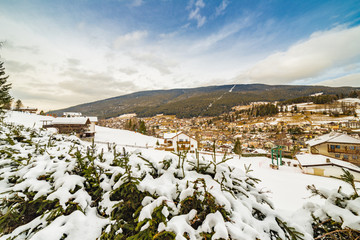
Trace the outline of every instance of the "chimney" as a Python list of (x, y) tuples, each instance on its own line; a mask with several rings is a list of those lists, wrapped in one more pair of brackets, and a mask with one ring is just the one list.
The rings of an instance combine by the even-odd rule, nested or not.
[(326, 163), (331, 163), (330, 159), (328, 158), (326, 158)]

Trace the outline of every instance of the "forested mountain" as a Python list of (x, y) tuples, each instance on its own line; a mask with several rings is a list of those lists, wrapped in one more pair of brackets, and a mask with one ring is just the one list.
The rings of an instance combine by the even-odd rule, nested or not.
[(136, 113), (139, 117), (151, 116), (162, 113), (175, 115), (180, 118), (188, 117), (207, 116), (215, 116), (230, 111), (233, 106), (245, 104), (257, 101), (282, 101), (299, 97), (308, 96), (315, 93), (323, 92), (323, 94), (348, 94), (357, 88), (347, 87), (337, 87), (289, 85), (242, 84), (229, 85), (202, 87), (198, 88), (178, 89), (165, 90), (143, 91), (107, 99), (79, 105), (50, 112), (60, 115), (64, 112), (72, 111), (77, 112), (81, 112), (85, 115), (92, 116), (98, 116), (101, 118), (109, 118), (128, 113)]

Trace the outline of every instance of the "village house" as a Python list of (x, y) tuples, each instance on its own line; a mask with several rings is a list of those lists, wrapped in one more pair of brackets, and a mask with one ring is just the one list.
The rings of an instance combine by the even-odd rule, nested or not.
[(331, 132), (331, 133), (323, 135), (313, 139), (306, 142), (310, 148), (310, 152), (313, 154), (319, 154), (330, 157), (349, 162), (354, 164), (360, 167), (360, 140), (343, 133)]
[(341, 125), (343, 128), (354, 129), (360, 129), (360, 121), (358, 120), (349, 120), (346, 122), (342, 122)]
[(19, 111), (22, 112), (28, 112), (29, 113), (36, 114), (38, 110), (37, 108), (26, 107), (23, 107), (19, 108)]
[(44, 120), (43, 123), (43, 128), (53, 128), (57, 129), (58, 133), (63, 134), (70, 134), (74, 133), (79, 137), (93, 137), (95, 133), (95, 127), (91, 128), (91, 123), (89, 118), (85, 117), (58, 117), (60, 118), (55, 118), (52, 120)]
[(82, 117), (82, 113), (78, 112), (63, 112), (63, 117)]
[(175, 132), (173, 133), (164, 133), (164, 150), (169, 151), (176, 151), (174, 152), (183, 151), (188, 151), (192, 153), (198, 148), (198, 144), (197, 140), (190, 136), (189, 136), (182, 132)]

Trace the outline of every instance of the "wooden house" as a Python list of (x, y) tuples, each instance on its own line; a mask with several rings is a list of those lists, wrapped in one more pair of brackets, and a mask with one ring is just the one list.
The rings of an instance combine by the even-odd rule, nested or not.
[(332, 132), (310, 140), (306, 142), (310, 148), (310, 152), (313, 154), (319, 154), (337, 159), (346, 161), (354, 164), (360, 167), (360, 140), (343, 133)]
[(38, 110), (37, 108), (25, 107), (19, 108), (19, 111), (22, 112), (26, 112), (34, 114), (36, 114)]
[(43, 127), (46, 128), (56, 128), (59, 134), (67, 134), (76, 133), (77, 136), (82, 137), (93, 137), (95, 133), (95, 131), (91, 131), (90, 127), (91, 123), (89, 118), (85, 117), (61, 117), (57, 118), (52, 119), (54, 120), (49, 120), (43, 121)]

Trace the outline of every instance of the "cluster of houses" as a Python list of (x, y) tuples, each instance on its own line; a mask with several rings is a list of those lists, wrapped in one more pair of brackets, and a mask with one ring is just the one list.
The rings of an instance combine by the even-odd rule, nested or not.
[[(360, 181), (360, 139), (354, 138), (344, 133), (333, 132), (319, 136), (310, 140), (305, 143), (308, 147), (308, 153), (300, 153), (295, 156), (295, 159), (299, 162), (293, 166), (298, 166), (307, 174), (311, 174), (319, 176), (334, 177), (339, 177), (344, 174), (343, 168), (344, 169), (350, 172), (354, 177), (356, 181)], [(174, 151), (183, 151), (194, 152), (198, 147), (198, 141), (194, 138), (182, 132), (170, 132), (164, 134), (164, 143), (158, 145), (157, 150)]]

